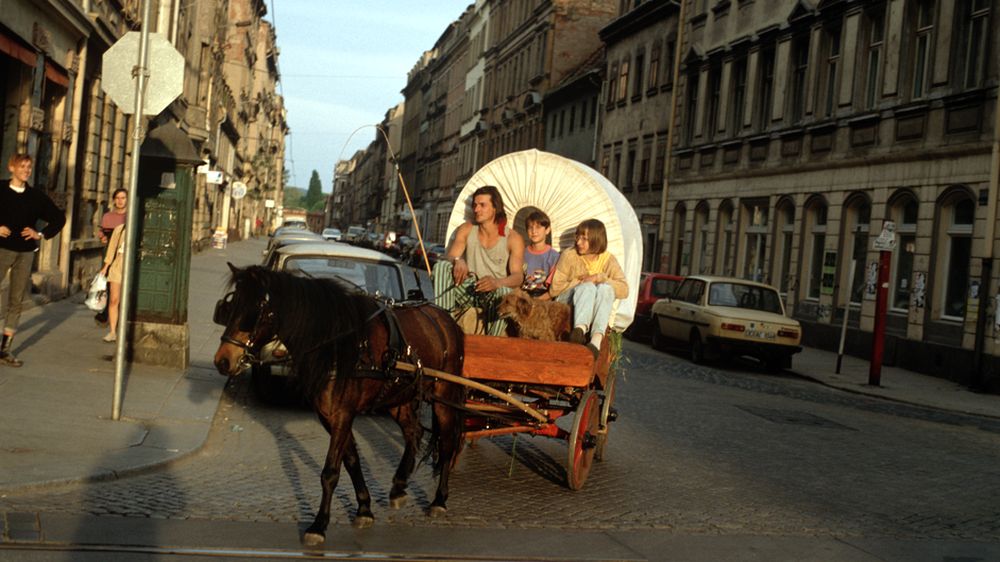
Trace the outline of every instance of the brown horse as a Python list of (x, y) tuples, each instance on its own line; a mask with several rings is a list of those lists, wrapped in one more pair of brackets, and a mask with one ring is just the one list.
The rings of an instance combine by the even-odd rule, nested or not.
[(465, 386), (393, 370), (396, 359), (460, 375), (463, 361), (463, 335), (451, 316), (441, 308), (429, 304), (389, 306), (364, 293), (354, 291), (333, 280), (301, 277), (256, 266), (239, 269), (230, 264), (232, 292), (216, 306), (216, 322), (227, 326), (214, 361), (220, 373), (231, 377), (256, 360), (262, 346), (277, 337), (289, 351), (298, 388), (313, 407), (331, 438), (321, 478), (322, 500), (315, 519), (302, 538), (306, 544), (322, 544), (329, 521), (331, 500), (343, 462), (353, 482), (358, 503), (354, 526), (372, 525), (371, 500), (352, 433), (352, 423), (357, 415), (375, 409), (387, 411), (403, 429), (405, 449), (390, 492), (390, 505), (397, 508), (405, 502), (407, 481), (415, 465), (422, 433), (417, 410), (422, 400), (432, 403), (433, 415), (431, 444), (435, 446), (438, 487), (428, 513), (433, 517), (445, 513), (449, 473), (462, 445), (461, 407), (465, 398)]

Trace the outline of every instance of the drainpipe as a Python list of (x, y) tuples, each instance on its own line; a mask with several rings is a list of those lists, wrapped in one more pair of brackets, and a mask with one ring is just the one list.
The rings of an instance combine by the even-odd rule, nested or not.
[(671, 159), (678, 107), (679, 74), (684, 44), (683, 40), (685, 27), (686, 7), (690, 0), (680, 0), (680, 6), (678, 15), (677, 36), (672, 73), (673, 84), (671, 94), (671, 110), (668, 127), (663, 182), (658, 240), (660, 248), (654, 258), (659, 265), (658, 270), (663, 271), (665, 264), (661, 263), (663, 252), (663, 245), (666, 234), (666, 221), (669, 189), (672, 164)]
[(972, 390), (981, 391), (985, 390), (985, 370), (986, 365), (985, 346), (986, 322), (991, 284), (992, 269), (995, 250), (995, 240), (998, 200), (998, 189), (1000, 189), (1000, 60), (998, 60), (997, 86), (994, 99), (994, 125), (987, 209), (984, 239), (984, 255), (982, 259), (978, 309), (974, 345), (974, 358), (973, 379), (970, 386)]

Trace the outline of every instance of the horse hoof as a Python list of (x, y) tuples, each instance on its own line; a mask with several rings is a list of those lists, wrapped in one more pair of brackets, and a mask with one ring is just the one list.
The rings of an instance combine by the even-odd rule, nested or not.
[(303, 536), (303, 543), (307, 546), (317, 546), (322, 545), (325, 541), (325, 535), (319, 533), (311, 532), (306, 532)]
[(362, 529), (372, 527), (374, 523), (374, 517), (370, 516), (357, 516), (354, 520), (352, 524), (354, 528)]
[(429, 513), (430, 518), (437, 518), (442, 517), (446, 514), (447, 510), (445, 507), (439, 506), (431, 506)]
[(406, 505), (408, 497), (404, 495), (405, 496), (400, 496), (395, 498), (391, 498), (389, 503), (390, 509), (400, 509)]

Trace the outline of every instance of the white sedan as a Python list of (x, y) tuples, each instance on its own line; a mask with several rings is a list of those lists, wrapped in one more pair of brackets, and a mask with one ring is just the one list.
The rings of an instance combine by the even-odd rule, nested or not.
[(659, 300), (652, 307), (654, 347), (662, 347), (669, 341), (688, 344), (693, 362), (700, 363), (713, 356), (751, 356), (760, 360), (771, 370), (791, 367), (791, 356), (801, 351), (801, 326), (797, 320), (787, 317), (778, 290), (768, 285), (740, 279), (697, 275), (685, 278), (672, 297)]

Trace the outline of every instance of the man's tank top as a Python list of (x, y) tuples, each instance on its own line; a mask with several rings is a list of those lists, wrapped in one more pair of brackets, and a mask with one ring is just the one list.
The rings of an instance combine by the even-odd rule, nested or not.
[(475, 273), (478, 277), (486, 277), (503, 278), (508, 276), (507, 269), (509, 258), (509, 252), (506, 235), (500, 235), (496, 244), (491, 248), (487, 249), (481, 245), (478, 236), (479, 226), (475, 225), (469, 233), (466, 243), (465, 259), (471, 272)]

